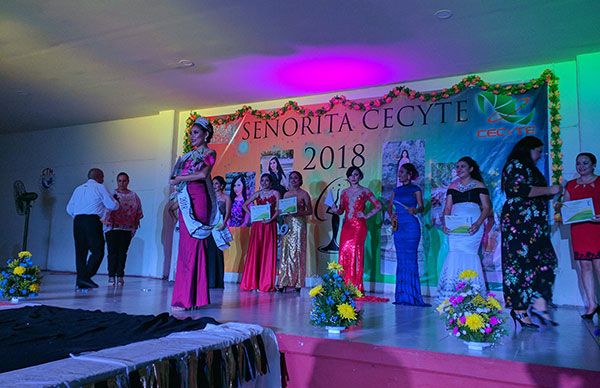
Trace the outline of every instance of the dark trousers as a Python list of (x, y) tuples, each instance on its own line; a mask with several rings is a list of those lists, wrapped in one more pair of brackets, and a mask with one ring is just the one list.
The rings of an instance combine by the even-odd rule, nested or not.
[(207, 243), (206, 244), (207, 278), (208, 278), (209, 288), (224, 288), (224, 253), (217, 246), (212, 235), (211, 235), (206, 238)]
[(111, 230), (106, 233), (106, 240), (108, 252), (107, 259), (108, 257), (108, 273), (109, 277), (123, 277), (128, 250), (132, 239), (132, 232), (125, 230)]
[[(77, 280), (88, 280), (96, 274), (104, 256), (104, 240), (102, 224), (98, 215), (77, 215), (74, 220), (74, 224), (73, 230), (75, 245), (76, 260)], [(90, 253), (88, 259), (88, 250)]]

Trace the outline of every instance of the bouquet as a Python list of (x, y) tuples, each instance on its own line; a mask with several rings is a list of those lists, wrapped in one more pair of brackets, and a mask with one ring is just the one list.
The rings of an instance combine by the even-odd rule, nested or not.
[(343, 269), (338, 263), (330, 262), (327, 273), (322, 276), (322, 283), (316, 286), (309, 291), (312, 301), (312, 309), (310, 313), (310, 320), (311, 324), (322, 327), (329, 326), (337, 326), (346, 328), (358, 324), (361, 318), (361, 311), (356, 309), (355, 298), (362, 296), (362, 293), (351, 284), (346, 284), (339, 274)]
[(31, 260), (32, 253), (26, 251), (21, 251), (16, 259), (8, 259), (6, 263), (7, 267), (3, 268), (0, 273), (0, 296), (4, 298), (10, 298), (36, 296), (40, 290), (41, 276), (41, 271), (39, 267), (34, 265)]
[(455, 294), (442, 302), (437, 308), (438, 313), (443, 317), (448, 332), (454, 336), (468, 342), (476, 342), (495, 343), (506, 333), (503, 324), (502, 307), (493, 293), (489, 293), (484, 298), (480, 293), (479, 285), (471, 281), (479, 276), (476, 271), (466, 270), (460, 273), (455, 284)]

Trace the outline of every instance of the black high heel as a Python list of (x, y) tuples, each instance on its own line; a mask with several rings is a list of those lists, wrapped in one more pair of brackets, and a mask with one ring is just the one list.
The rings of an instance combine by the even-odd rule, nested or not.
[(516, 329), (516, 323), (518, 322), (522, 328), (537, 329), (540, 327), (537, 324), (524, 322), (523, 319), (527, 318), (528, 316), (526, 312), (522, 313), (516, 313), (515, 310), (510, 310), (510, 316), (512, 317), (515, 327), (515, 331)]
[(536, 317), (544, 326), (547, 326), (549, 322), (552, 326), (559, 326), (559, 323), (553, 320), (550, 316), (547, 311), (540, 311), (532, 307), (530, 311), (532, 315)]
[(595, 310), (588, 314), (582, 314), (581, 317), (582, 319), (591, 320), (592, 320), (594, 315), (597, 314), (598, 314), (600, 320), (600, 306), (597, 305), (595, 309)]

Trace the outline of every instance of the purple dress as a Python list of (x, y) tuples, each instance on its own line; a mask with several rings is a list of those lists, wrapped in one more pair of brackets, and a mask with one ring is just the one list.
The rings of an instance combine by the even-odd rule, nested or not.
[[(207, 240), (192, 237), (187, 228), (181, 211), (179, 211), (180, 235), (176, 273), (171, 305), (187, 309), (210, 304), (209, 287), (207, 279), (207, 259), (206, 250)], [(195, 218), (204, 224), (208, 225), (212, 206), (205, 179), (186, 183)], [(203, 164), (195, 164), (189, 159), (185, 164), (183, 170), (185, 174), (195, 173), (201, 169)], [(204, 159), (204, 163), (214, 164), (214, 157), (207, 155), (208, 157)]]

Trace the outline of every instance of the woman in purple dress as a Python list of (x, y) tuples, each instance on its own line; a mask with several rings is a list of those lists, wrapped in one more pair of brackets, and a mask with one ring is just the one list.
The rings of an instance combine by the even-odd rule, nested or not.
[(200, 117), (194, 123), (190, 132), (190, 140), (194, 149), (181, 157), (176, 166), (175, 173), (169, 183), (177, 186), (177, 196), (179, 207), (180, 238), (175, 281), (171, 305), (175, 309), (189, 309), (209, 304), (210, 300), (206, 269), (207, 269), (206, 238), (211, 235), (212, 228), (219, 219), (210, 173), (215, 163), (216, 153), (207, 146), (213, 134), (213, 127), (207, 119)]

